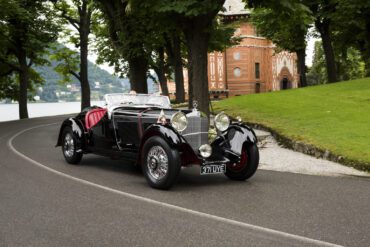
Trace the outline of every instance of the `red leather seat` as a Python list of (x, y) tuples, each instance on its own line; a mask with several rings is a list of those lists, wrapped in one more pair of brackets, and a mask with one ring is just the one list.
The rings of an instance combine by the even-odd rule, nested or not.
[(96, 108), (87, 112), (85, 117), (85, 121), (86, 129), (88, 130), (94, 126), (102, 119), (105, 114), (107, 110), (108, 109), (102, 108)]

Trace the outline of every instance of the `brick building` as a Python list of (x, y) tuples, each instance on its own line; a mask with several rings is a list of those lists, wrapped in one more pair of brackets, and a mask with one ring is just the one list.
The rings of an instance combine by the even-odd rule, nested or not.
[[(296, 54), (285, 51), (277, 53), (275, 50), (275, 46), (271, 41), (259, 36), (255, 28), (248, 20), (250, 14), (249, 10), (244, 9), (244, 4), (239, 0), (226, 0), (224, 5), (225, 11), (219, 13), (220, 20), (226, 23), (237, 22), (239, 25), (234, 34), (242, 38), (241, 42), (237, 45), (229, 48), (222, 52), (213, 52), (208, 54), (208, 72), (209, 90), (213, 98), (280, 90), (284, 89), (295, 88), (298, 86), (299, 76), (297, 72), (296, 58)], [(175, 85), (172, 81), (168, 83), (170, 95), (175, 93)], [(188, 72), (184, 71), (185, 91), (188, 92), (187, 73)]]

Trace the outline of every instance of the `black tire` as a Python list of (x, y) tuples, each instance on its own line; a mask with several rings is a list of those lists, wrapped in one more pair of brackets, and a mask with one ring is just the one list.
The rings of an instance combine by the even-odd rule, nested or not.
[[(256, 144), (244, 144), (243, 146), (241, 162), (240, 162), (236, 164), (229, 164), (227, 165), (225, 174), (229, 179), (234, 180), (242, 181), (247, 179), (253, 176), (255, 173), (258, 167), (259, 161), (259, 153), (258, 148)], [(246, 155), (246, 157), (243, 161), (243, 155)]]
[[(81, 151), (77, 153), (77, 147), (78, 137), (73, 133), (72, 128), (68, 126), (63, 129), (62, 138), (62, 152), (67, 163), (72, 164), (77, 164), (81, 161), (83, 154)], [(73, 143), (72, 146), (70, 141), (70, 139), (71, 141), (72, 139)]]
[[(177, 179), (179, 175), (181, 168), (181, 161), (180, 156), (177, 150), (171, 148), (163, 138), (155, 136), (148, 139), (144, 144), (142, 152), (142, 156), (141, 165), (142, 171), (149, 185), (154, 188), (166, 190), (173, 186)], [(165, 159), (167, 155), (167, 169), (165, 173), (163, 170), (166, 165)]]

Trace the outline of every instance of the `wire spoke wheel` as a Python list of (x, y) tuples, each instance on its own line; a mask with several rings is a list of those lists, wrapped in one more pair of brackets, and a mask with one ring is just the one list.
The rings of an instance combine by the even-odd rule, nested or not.
[(71, 133), (66, 133), (64, 140), (63, 148), (65, 156), (70, 157), (72, 157), (75, 151), (75, 144), (72, 136)]
[(160, 146), (154, 146), (149, 149), (147, 157), (147, 165), (149, 173), (154, 179), (158, 180), (162, 179), (167, 175), (168, 169), (168, 157), (164, 149)]
[(158, 136), (153, 136), (147, 140), (144, 144), (143, 149), (142, 162), (141, 164), (143, 173), (146, 179), (150, 186), (154, 188), (161, 189), (168, 189), (173, 186), (177, 179), (179, 175), (181, 167), (181, 159), (179, 153), (176, 149), (170, 147), (166, 140)]
[(83, 154), (80, 145), (81, 140), (74, 134), (71, 128), (71, 127), (68, 126), (64, 128), (62, 138), (62, 152), (66, 161), (70, 164), (77, 164), (81, 161)]

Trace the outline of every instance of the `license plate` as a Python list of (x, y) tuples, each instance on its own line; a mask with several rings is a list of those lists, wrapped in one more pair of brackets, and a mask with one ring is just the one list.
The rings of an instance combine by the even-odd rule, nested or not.
[(210, 165), (205, 165), (201, 166), (200, 174), (202, 175), (211, 174), (225, 173), (226, 171), (226, 165), (224, 164), (214, 164)]

